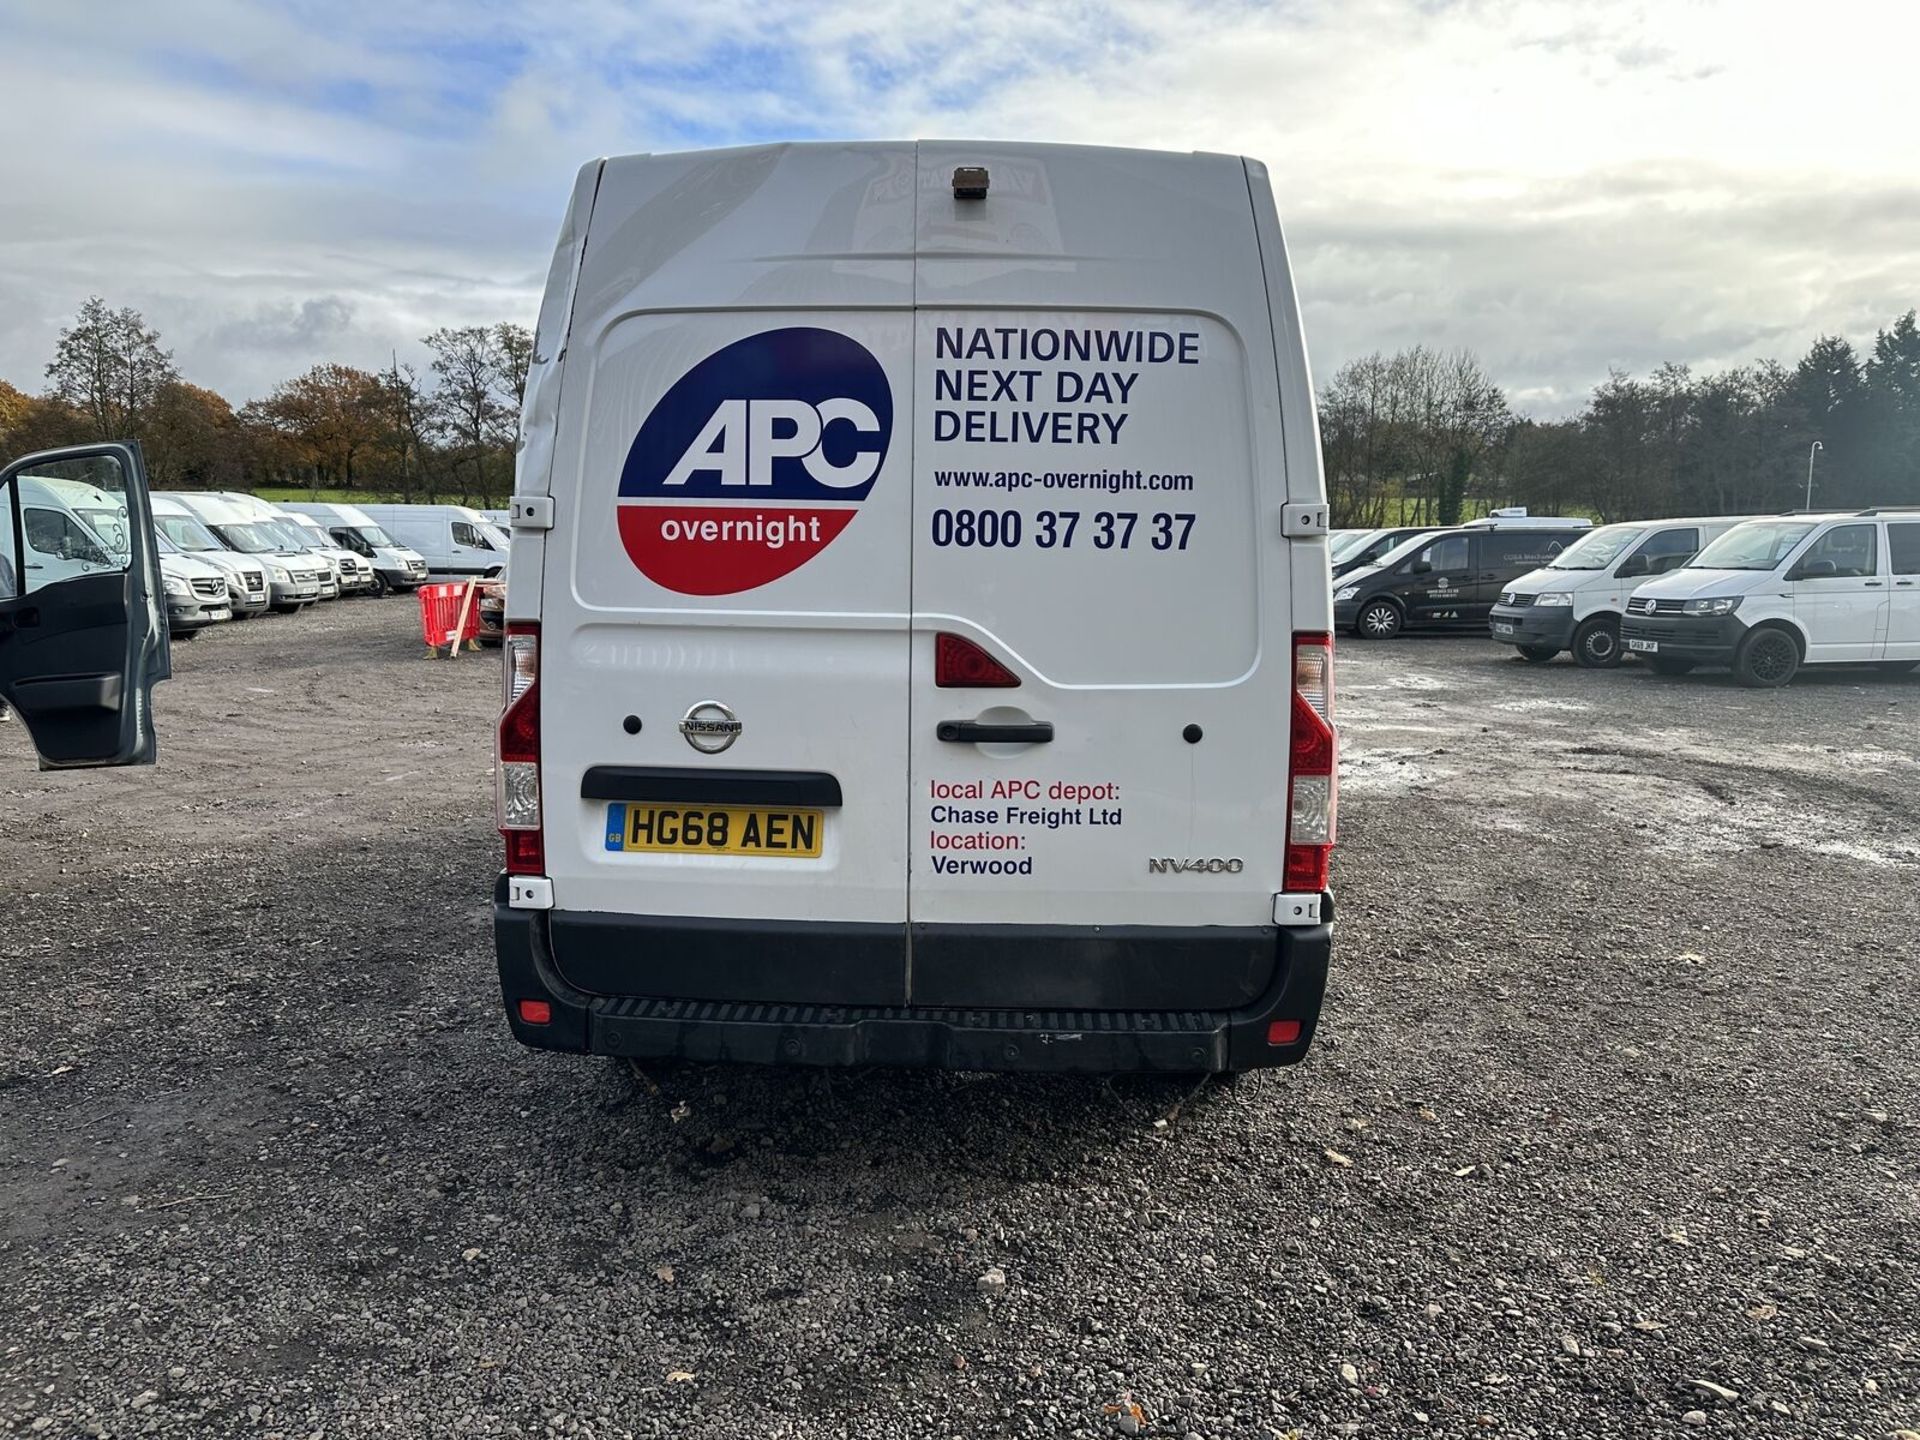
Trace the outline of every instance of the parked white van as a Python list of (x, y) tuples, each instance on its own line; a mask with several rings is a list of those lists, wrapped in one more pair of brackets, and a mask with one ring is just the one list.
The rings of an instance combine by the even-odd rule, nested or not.
[(1570, 649), (1577, 664), (1587, 668), (1613, 668), (1621, 660), (1620, 629), (1628, 596), (1649, 579), (1681, 567), (1706, 544), (1750, 517), (1707, 517), (1611, 524), (1594, 529), (1555, 556), (1547, 565), (1519, 577), (1504, 588), (1490, 614), (1490, 635), (1495, 641), (1515, 646), (1524, 660), (1541, 664)]
[(429, 578), (425, 559), (417, 552), (395, 541), (387, 531), (359, 508), (351, 505), (313, 502), (287, 502), (281, 509), (322, 526), (334, 541), (373, 564), (376, 591), (413, 590)]
[(170, 635), (177, 640), (195, 638), (200, 630), (232, 618), (228, 579), (221, 569), (184, 551), (170, 540), (163, 531), (156, 529), (154, 537), (163, 584), (165, 605)]
[(458, 580), (501, 574), (508, 562), (508, 534), (487, 520), (481, 512), (459, 505), (394, 505), (361, 506), (367, 516), (424, 559), (431, 579)]
[(126, 510), (121, 498), (79, 481), (43, 476), (24, 476), (20, 479), (22, 564), (28, 584), (46, 585), (74, 577), (124, 569), (126, 550)]
[(506, 865), (495, 895), (497, 951), (510, 1022), (524, 1043), (566, 1051), (821, 1064), (927, 1064), (977, 1069), (1229, 1071), (1302, 1059), (1314, 1030), (1331, 952), (1334, 743), (1326, 507), (1300, 317), (1265, 168), (1236, 156), (1037, 145), (930, 143), (788, 145), (595, 161), (580, 172), (541, 308), (517, 474), (498, 776)]
[(1792, 514), (1748, 521), (1725, 532), (1682, 569), (1641, 586), (1630, 601), (1622, 635), (1627, 652), (1639, 655), (1661, 674), (1679, 674), (1700, 665), (1730, 666), (1741, 683), (1755, 688), (1785, 685), (1804, 664), (1869, 663), (1896, 674), (1920, 667), (1920, 507), (1820, 514)]
[(222, 495), (206, 492), (159, 492), (153, 497), (156, 507), (163, 501), (173, 502), (201, 520), (227, 548), (257, 562), (266, 570), (271, 608), (280, 613), (293, 613), (321, 599), (323, 589), (333, 583), (331, 567), (323, 560), (294, 547), (269, 530), (255, 526), (251, 508), (239, 506)]
[(155, 531), (186, 554), (219, 569), (226, 575), (233, 618), (243, 619), (264, 613), (272, 602), (266, 562), (257, 556), (239, 554), (220, 541), (193, 512), (177, 502), (157, 494), (149, 497)]

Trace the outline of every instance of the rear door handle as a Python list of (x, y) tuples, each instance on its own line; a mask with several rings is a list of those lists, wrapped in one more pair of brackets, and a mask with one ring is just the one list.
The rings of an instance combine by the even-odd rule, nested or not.
[(938, 722), (936, 733), (939, 741), (954, 743), (1049, 743), (1054, 737), (1054, 728), (1051, 722), (1040, 721), (1036, 722), (998, 724), (960, 720)]
[(1871, 580), (1864, 582), (1865, 588), (1880, 588), (1881, 582), (1876, 580)]

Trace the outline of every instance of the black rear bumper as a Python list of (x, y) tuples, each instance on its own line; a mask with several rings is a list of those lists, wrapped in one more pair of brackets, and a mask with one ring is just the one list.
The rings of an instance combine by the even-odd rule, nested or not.
[[(1310, 1046), (1324, 994), (1331, 951), (1331, 924), (1273, 929), (1274, 961), (1262, 992), (1233, 1008), (1093, 1009), (1023, 1004), (1019, 993), (1008, 993), (1005, 1007), (835, 1004), (825, 1000), (792, 1003), (588, 993), (566, 982), (553, 958), (550, 912), (510, 908), (502, 876), (495, 893), (496, 949), (508, 1017), (516, 1038), (535, 1048), (636, 1057), (836, 1066), (888, 1066), (1102, 1073), (1136, 1071), (1221, 1072), (1297, 1063)], [(522, 1019), (521, 1001), (545, 1002), (550, 1018), (539, 1025)], [(634, 941), (644, 944), (653, 931), (636, 916)], [(1273, 1022), (1283, 1022), (1284, 1043), (1268, 1041)], [(751, 952), (760, 936), (742, 932), (740, 949)], [(1027, 993), (1065, 988), (1065, 978)], [(1041, 957), (1029, 949), (1020, 959), (1029, 966)]]

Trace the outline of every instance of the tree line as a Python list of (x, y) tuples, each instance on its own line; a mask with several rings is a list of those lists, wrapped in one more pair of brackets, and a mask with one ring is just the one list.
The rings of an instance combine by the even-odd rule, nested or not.
[[(1587, 514), (1603, 521), (1687, 514), (1766, 513), (1804, 505), (1809, 454), (1814, 460), (1813, 504), (1822, 508), (1920, 503), (1920, 328), (1911, 309), (1877, 334), (1864, 356), (1842, 337), (1822, 337), (1791, 367), (1769, 360), (1702, 376), (1670, 363), (1642, 379), (1615, 369), (1573, 417), (1545, 422), (1519, 415), (1470, 350), (1442, 352), (1422, 346), (1342, 364), (1320, 394), (1320, 429), (1334, 525), (1452, 524), (1497, 506), (1524, 505), (1535, 513)], [(497, 506), (511, 490), (515, 435), (532, 349), (532, 335), (516, 324), (443, 328), (422, 339), (432, 357), (425, 377), (398, 361), (380, 372), (324, 362), (239, 407), (182, 377), (158, 335), (138, 312), (91, 297), (59, 339), (39, 395), (0, 382), (0, 456), (99, 439), (138, 438), (158, 488), (320, 488)]]
[(0, 455), (11, 456), (60, 445), (130, 438), (140, 440), (156, 489), (251, 489), (267, 487), (356, 490), (409, 502), (448, 499), (484, 507), (501, 505), (511, 490), (517, 426), (532, 349), (532, 334), (517, 324), (441, 328), (422, 338), (432, 358), (426, 376), (397, 361), (380, 372), (324, 362), (236, 409), (223, 396), (183, 378), (158, 334), (136, 309), (111, 307), (95, 295), (61, 334), (37, 396), (0, 380)]
[(1341, 366), (1321, 394), (1319, 421), (1334, 526), (1347, 527), (1456, 523), (1497, 506), (1525, 505), (1535, 514), (1586, 514), (1603, 522), (1680, 515), (1769, 513), (1805, 506), (1809, 457), (1813, 460), (1813, 504), (1817, 509), (1920, 504), (1920, 331), (1912, 309), (1879, 332), (1864, 357), (1843, 337), (1821, 337), (1791, 368), (1771, 359), (1702, 376), (1679, 364), (1665, 364), (1643, 379), (1614, 369), (1574, 417), (1543, 422), (1518, 415), (1469, 350), (1440, 353), (1419, 345), (1389, 357), (1377, 353)]

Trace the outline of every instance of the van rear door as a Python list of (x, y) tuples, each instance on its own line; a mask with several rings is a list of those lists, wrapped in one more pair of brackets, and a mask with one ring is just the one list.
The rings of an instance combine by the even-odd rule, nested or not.
[[(1281, 534), (1288, 468), (1273, 329), (1247, 164), (1234, 157), (922, 143), (916, 209), (909, 836), (912, 936), (908, 994), (916, 1006), (1226, 1009), (1259, 996), (1275, 968), (1274, 896), (1282, 890), (1292, 662), (1294, 544)], [(987, 198), (956, 198), (954, 171), (984, 165)], [(1315, 613), (1325, 625), (1326, 560), (1316, 544)], [(1311, 434), (1310, 401), (1292, 421)]]
[(561, 372), (541, 379), (560, 415), (552, 431), (552, 516), (541, 571), (540, 780), (555, 962), (568, 981), (589, 992), (726, 1000), (898, 1005), (905, 1000), (908, 681), (914, 335), (911, 258), (913, 148), (806, 146), (608, 160), (597, 180)]

